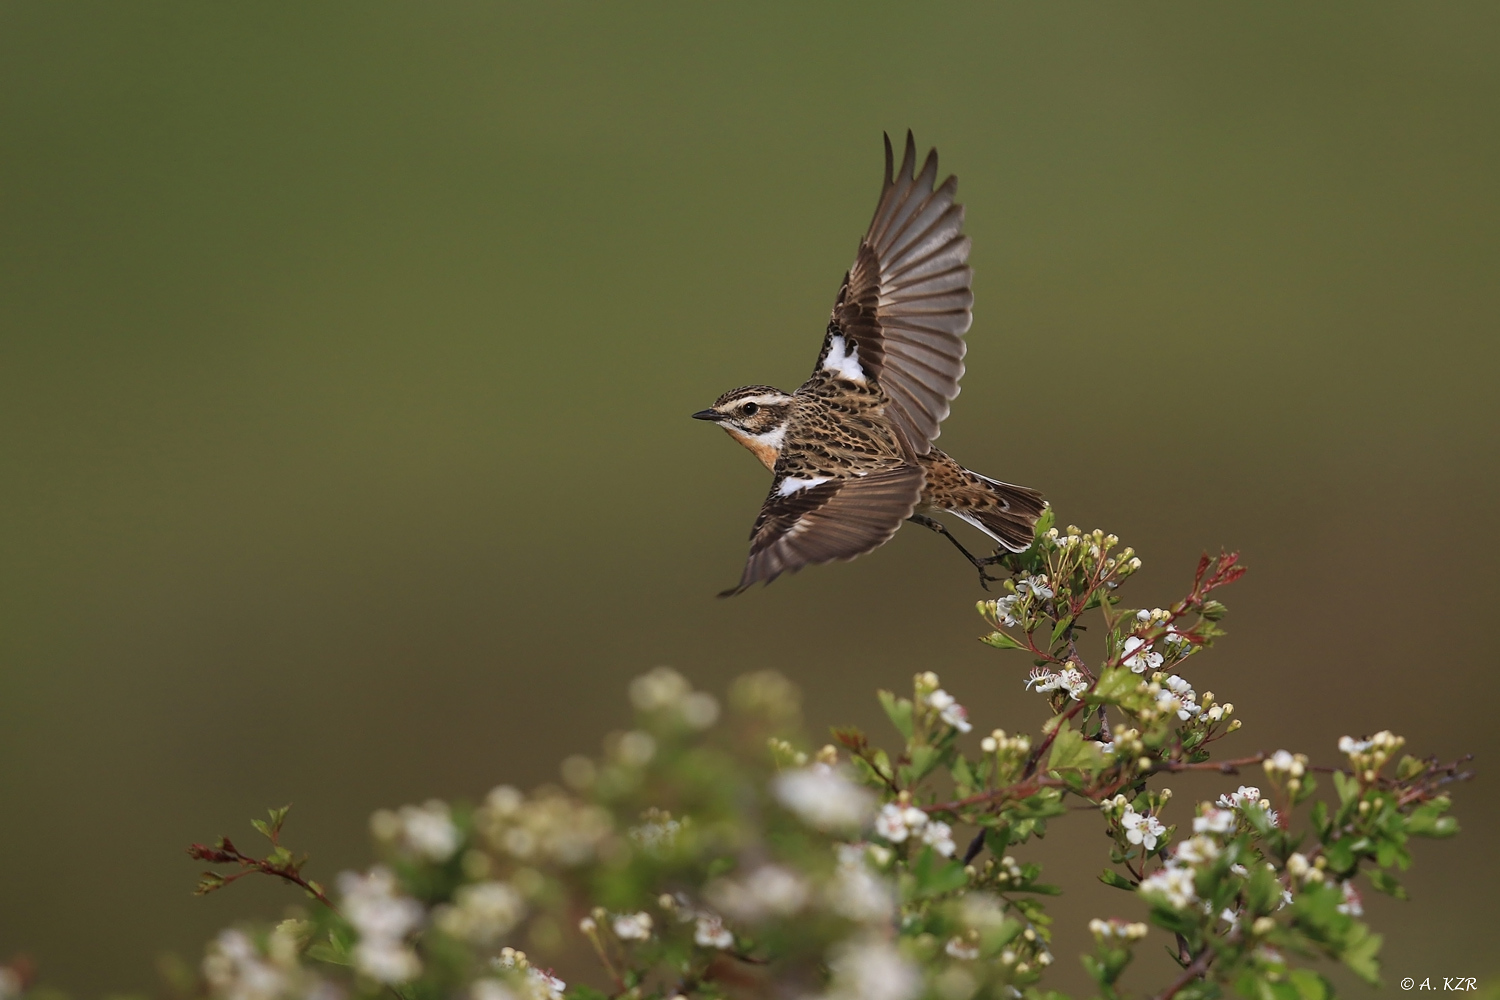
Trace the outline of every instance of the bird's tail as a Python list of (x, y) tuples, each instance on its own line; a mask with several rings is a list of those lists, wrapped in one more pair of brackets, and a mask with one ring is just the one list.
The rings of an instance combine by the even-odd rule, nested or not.
[(989, 502), (976, 504), (953, 512), (990, 536), (1003, 547), (1016, 553), (1026, 550), (1033, 543), (1036, 523), (1047, 505), (1040, 492), (1027, 488), (994, 480), (968, 470), (964, 470), (985, 488)]

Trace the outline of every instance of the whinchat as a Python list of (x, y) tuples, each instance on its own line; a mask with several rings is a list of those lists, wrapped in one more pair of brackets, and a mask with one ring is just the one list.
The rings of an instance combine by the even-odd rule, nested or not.
[(955, 202), (956, 176), (937, 185), (937, 153), (932, 149), (918, 173), (914, 139), (908, 131), (901, 168), (895, 173), (890, 138), (885, 139), (885, 180), (876, 211), (837, 296), (813, 375), (792, 394), (762, 384), (733, 389), (693, 417), (717, 423), (773, 472), (773, 484), (752, 529), (750, 553), (739, 584), (722, 597), (808, 565), (855, 558), (885, 544), (908, 518), (947, 536), (985, 576), (984, 568), (999, 557), (975, 558), (930, 513), (947, 512), (981, 530), (1006, 551), (1023, 552), (1033, 541), (1035, 525), (1046, 505), (1039, 492), (972, 473), (933, 445), (964, 375), (965, 335), (972, 322), (970, 239), (962, 234), (963, 207)]

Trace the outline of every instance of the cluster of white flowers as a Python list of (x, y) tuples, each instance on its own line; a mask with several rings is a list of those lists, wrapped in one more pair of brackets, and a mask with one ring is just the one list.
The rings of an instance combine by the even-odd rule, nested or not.
[(920, 972), (888, 941), (873, 938), (846, 942), (834, 950), (829, 962), (829, 968), (832, 974), (827, 997), (831, 1000), (912, 1000), (922, 992), (922, 978)]
[(421, 806), (405, 805), (399, 811), (379, 810), (371, 816), (371, 831), (378, 841), (395, 845), (404, 853), (437, 863), (446, 862), (458, 849), (462, 840), (459, 831), (452, 819), (448, 805), (440, 800), (431, 800)]
[(1127, 805), (1119, 820), (1120, 826), (1125, 832), (1127, 841), (1132, 844), (1141, 846), (1147, 851), (1154, 851), (1160, 839), (1166, 835), (1166, 829), (1154, 815), (1135, 812), (1133, 807)]
[(983, 880), (994, 882), (998, 888), (1004, 888), (1008, 884), (1019, 884), (1025, 881), (1025, 874), (1014, 857), (1010, 855), (1004, 855), (998, 862), (992, 858), (985, 861), (983, 867), (979, 872)]
[[(564, 1000), (565, 982), (549, 972), (537, 968), (529, 963), (526, 953), (506, 946), (492, 962), (497, 971), (520, 970), (524, 972), (524, 984), (525, 1000)], [(490, 998), (476, 998), (476, 1000), (490, 1000)], [(504, 1000), (503, 996), (494, 1000)]]
[(1122, 651), (1123, 656), (1122, 665), (1128, 668), (1134, 673), (1143, 674), (1148, 670), (1154, 671), (1162, 666), (1165, 661), (1163, 654), (1154, 651), (1153, 646), (1138, 636), (1131, 635), (1124, 639)]
[(855, 783), (841, 770), (824, 763), (816, 763), (809, 767), (787, 771), (777, 776), (773, 784), (773, 790), (778, 800), (807, 824), (826, 832), (862, 830), (874, 813), (875, 797), (869, 790)]
[(421, 973), (421, 962), (405, 939), (422, 924), (425, 914), (422, 905), (416, 900), (399, 894), (397, 881), (393, 873), (382, 866), (376, 866), (363, 875), (351, 872), (340, 873), (338, 879), (343, 914), (359, 936), (353, 957), (357, 970), (382, 984), (394, 984), (409, 981)]
[(1262, 763), (1263, 768), (1269, 776), (1276, 777), (1283, 776), (1291, 778), (1300, 778), (1306, 772), (1307, 756), (1300, 754), (1294, 754), (1284, 749), (1277, 751)]
[(1030, 596), (1036, 599), (1049, 599), (1055, 596), (1054, 590), (1049, 586), (1048, 579), (1045, 574), (1028, 576), (1016, 585), (1017, 594), (1023, 597)]
[(947, 823), (929, 820), (925, 812), (913, 806), (887, 802), (876, 817), (874, 832), (891, 843), (901, 843), (912, 837), (916, 837), (943, 856), (952, 856), (956, 850), (951, 828)]
[(653, 919), (649, 913), (641, 911), (635, 913), (614, 915), (612, 922), (612, 928), (616, 936), (623, 941), (645, 941), (650, 939), (653, 929)]
[(1194, 873), (1191, 867), (1170, 863), (1141, 882), (1140, 891), (1145, 894), (1156, 896), (1172, 908), (1179, 910), (1185, 909), (1197, 899), (1194, 881)]
[(700, 913), (695, 916), (694, 942), (699, 946), (724, 950), (734, 947), (734, 935), (723, 924), (722, 918), (712, 913)]
[(652, 809), (645, 814), (642, 823), (628, 830), (627, 835), (631, 841), (648, 853), (657, 856), (668, 854), (675, 849), (684, 824), (664, 811)]
[(674, 713), (691, 728), (701, 730), (712, 726), (717, 719), (720, 711), (717, 700), (707, 692), (693, 691), (688, 681), (678, 672), (667, 667), (658, 667), (632, 681), (629, 691), (633, 706), (644, 713)]
[(1117, 918), (1106, 920), (1096, 919), (1090, 921), (1088, 925), (1090, 931), (1099, 942), (1104, 943), (1118, 942), (1125, 943), (1139, 941), (1146, 936), (1148, 929), (1145, 923), (1124, 921)]
[(1156, 708), (1163, 713), (1176, 714), (1180, 720), (1187, 721), (1200, 714), (1203, 710), (1197, 701), (1197, 694), (1186, 679), (1176, 675), (1159, 675), (1154, 675), (1153, 682), (1157, 687), (1156, 695)]
[(968, 721), (968, 711), (943, 689), (938, 689), (927, 696), (926, 701), (929, 706), (938, 711), (940, 719), (945, 723), (963, 733), (971, 732), (972, 726)]
[(1089, 689), (1090, 682), (1075, 666), (1069, 665), (1059, 672), (1054, 672), (1041, 667), (1033, 668), (1025, 684), (1026, 689), (1042, 692), (1057, 690), (1065, 691), (1073, 700), (1081, 700), (1083, 695)]
[(895, 912), (896, 904), (894, 889), (890, 882), (872, 870), (871, 866), (888, 864), (892, 855), (888, 848), (861, 843), (837, 845), (838, 864), (834, 876), (825, 888), (825, 896), (830, 909), (858, 923), (887, 924)]
[(452, 904), (441, 907), (433, 913), (434, 923), (446, 933), (480, 946), (492, 945), (515, 928), (525, 915), (526, 905), (521, 893), (507, 883), (495, 881), (480, 881), (463, 885), (455, 891)]
[(1352, 765), (1366, 783), (1373, 782), (1377, 774), (1392, 755), (1404, 746), (1404, 738), (1385, 730), (1363, 740), (1356, 740), (1348, 736), (1342, 737), (1338, 743), (1338, 750), (1349, 757)]
[(799, 874), (778, 865), (766, 864), (738, 878), (720, 878), (707, 887), (705, 894), (711, 904), (724, 913), (737, 920), (752, 923), (776, 916), (788, 916), (802, 909), (809, 897), (809, 886)]
[(944, 948), (946, 954), (956, 959), (967, 961), (971, 961), (980, 957), (979, 936), (977, 932), (971, 930), (966, 936), (954, 936), (947, 941)]
[[(308, 1000), (337, 1000), (338, 992), (331, 984), (316, 977), (299, 967), (297, 959), (299, 946), (291, 927), (296, 921), (288, 921), (277, 927), (267, 938), (265, 955), (261, 953), (250, 936), (240, 930), (225, 930), (209, 945), (202, 966), (203, 976), (214, 995), (222, 1000), (282, 1000), (291, 996)], [(20, 977), (7, 967), (0, 967), (0, 996), (8, 1000), (21, 994)]]
[(984, 612), (1001, 625), (1008, 627), (1019, 625), (1021, 620), (1016, 611), (1016, 606), (1022, 598), (1015, 594), (1010, 594), (987, 602), (982, 605)]
[(1236, 792), (1221, 794), (1214, 805), (1222, 809), (1243, 812), (1245, 807), (1252, 806), (1263, 811), (1272, 825), (1276, 825), (1279, 821), (1278, 813), (1272, 808), (1269, 799), (1262, 798), (1260, 789), (1255, 786), (1240, 785)]
[(1232, 810), (1227, 808), (1217, 808), (1213, 806), (1205, 806), (1193, 820), (1193, 829), (1195, 834), (1207, 833), (1221, 835), (1231, 832), (1237, 826), (1238, 818)]
[(1353, 916), (1358, 917), (1363, 915), (1362, 897), (1354, 887), (1351, 881), (1346, 881), (1341, 884), (1344, 902), (1338, 905), (1337, 910), (1342, 913)]
[(539, 790), (530, 800), (512, 786), (501, 786), (491, 791), (475, 816), (475, 825), (492, 847), (523, 862), (551, 861), (567, 866), (582, 864), (596, 857), (602, 845), (613, 834), (613, 821), (609, 812), (602, 807), (581, 802), (556, 789)]
[(1029, 737), (1023, 734), (1018, 734), (1009, 738), (1003, 729), (997, 729), (981, 740), (981, 749), (986, 753), (995, 753), (1018, 756), (1023, 756), (1030, 752), (1031, 742)]

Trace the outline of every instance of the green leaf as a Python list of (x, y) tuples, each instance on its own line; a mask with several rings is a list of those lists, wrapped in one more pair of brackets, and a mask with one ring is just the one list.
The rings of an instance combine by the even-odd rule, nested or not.
[(907, 769), (909, 773), (908, 783), (913, 784), (929, 774), (942, 760), (943, 751), (937, 748), (929, 746), (918, 746), (911, 749), (910, 762)]
[(1332, 830), (1332, 823), (1326, 802), (1320, 801), (1315, 803), (1310, 812), (1310, 817), (1313, 825), (1318, 834), (1320, 840), (1326, 840)]
[(1349, 969), (1373, 986), (1380, 986), (1378, 955), (1382, 942), (1382, 936), (1371, 932), (1367, 926), (1362, 923), (1355, 923), (1348, 936), (1340, 958)]
[(1099, 880), (1107, 885), (1128, 891), (1134, 891), (1136, 887), (1134, 882), (1112, 870), (1106, 869), (1098, 875)]
[(1020, 649), (1024, 648), (1018, 641), (1012, 638), (1006, 633), (1002, 631), (994, 631), (989, 636), (981, 637), (980, 641), (999, 649)]
[(910, 740), (913, 734), (913, 704), (909, 699), (897, 698), (891, 691), (881, 690), (876, 693), (882, 707), (895, 728), (905, 739)]
[(1084, 739), (1080, 731), (1067, 727), (1059, 731), (1052, 746), (1048, 764), (1049, 770), (1078, 769), (1092, 775), (1102, 770), (1106, 763), (1097, 743)]
[(961, 861), (943, 859), (930, 847), (925, 847), (910, 870), (914, 880), (913, 899), (932, 897), (956, 890), (967, 884), (968, 876)]
[(1367, 872), (1371, 884), (1379, 891), (1401, 900), (1409, 899), (1407, 892), (1398, 880), (1388, 872), (1376, 869)]
[(1331, 1000), (1334, 995), (1331, 985), (1324, 977), (1310, 969), (1297, 968), (1292, 970), (1288, 974), (1288, 978), (1302, 1000)]
[(966, 792), (976, 787), (978, 783), (974, 776), (966, 758), (956, 755), (950, 767), (950, 773), (957, 787)]
[(1073, 617), (1070, 615), (1066, 615), (1058, 620), (1052, 632), (1050, 641), (1052, 646), (1056, 645), (1067, 629), (1073, 623)]
[(1333, 776), (1334, 784), (1339, 796), (1341, 805), (1346, 805), (1360, 796), (1360, 786), (1358, 780), (1354, 776), (1341, 771), (1334, 771)]
[(1257, 864), (1253, 870), (1245, 890), (1247, 906), (1253, 914), (1266, 914), (1272, 912), (1278, 907), (1282, 899), (1282, 887), (1274, 872), (1263, 864)]
[(1456, 818), (1442, 815), (1448, 807), (1449, 803), (1447, 799), (1436, 799), (1416, 809), (1406, 821), (1406, 831), (1408, 835), (1432, 838), (1443, 838), (1452, 836), (1459, 832), (1459, 826)]
[(1118, 667), (1104, 671), (1092, 690), (1085, 697), (1090, 703), (1123, 704), (1137, 696), (1143, 679), (1126, 668)]
[(279, 808), (268, 809), (270, 820), (270, 828), (273, 836), (279, 833), (292, 806), (289, 804)]

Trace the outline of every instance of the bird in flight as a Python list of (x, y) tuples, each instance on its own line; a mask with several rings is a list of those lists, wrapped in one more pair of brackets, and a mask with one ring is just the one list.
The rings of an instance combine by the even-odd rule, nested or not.
[(917, 172), (915, 143), (908, 131), (900, 170), (894, 171), (890, 136), (885, 137), (885, 180), (877, 208), (838, 293), (812, 376), (792, 394), (761, 384), (732, 389), (693, 418), (715, 422), (773, 472), (773, 483), (752, 530), (749, 556), (739, 584), (719, 596), (729, 596), (807, 565), (852, 559), (885, 544), (907, 519), (945, 535), (988, 581), (985, 569), (1001, 557), (976, 558), (931, 514), (947, 512), (979, 529), (1009, 553), (1024, 551), (1033, 541), (1035, 524), (1047, 505), (1039, 492), (971, 472), (933, 445), (958, 393), (972, 312), (970, 240), (961, 233), (964, 210), (956, 201), (956, 176), (937, 185), (937, 153), (932, 149)]

